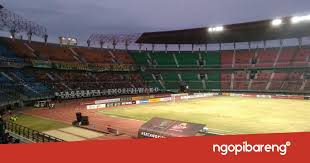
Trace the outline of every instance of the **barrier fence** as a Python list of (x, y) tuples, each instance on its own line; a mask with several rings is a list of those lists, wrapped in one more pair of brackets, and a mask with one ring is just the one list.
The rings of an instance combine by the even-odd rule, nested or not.
[(167, 94), (159, 95), (141, 96), (137, 96), (122, 98), (107, 99), (94, 101), (90, 104), (86, 104), (86, 109), (90, 110), (93, 109), (99, 109), (115, 107), (125, 105), (130, 105), (143, 104), (152, 103), (167, 102), (172, 101), (174, 102), (184, 100), (185, 100), (208, 97), (217, 96), (220, 94), (218, 93), (197, 93), (190, 95), (188, 93), (185, 93), (181, 94)]
[(183, 100), (187, 100), (192, 99), (209, 97), (222, 95), (223, 96), (244, 97), (264, 98), (275, 99), (295, 99), (306, 100), (310, 100), (309, 96), (290, 95), (272, 94), (274, 95), (266, 94), (252, 94), (248, 93), (244, 94), (240, 93), (227, 93), (223, 92), (225, 93), (201, 93), (187, 94), (189, 93), (181, 94), (169, 94), (159, 95), (141, 96), (137, 96), (122, 98), (107, 99), (101, 100), (97, 100), (87, 105), (86, 106), (87, 109), (99, 109), (115, 107), (125, 105), (147, 104), (148, 103), (168, 102), (170, 101), (175, 102)]
[(6, 130), (18, 135), (34, 142), (64, 142), (64, 140), (51, 136), (46, 134), (29, 128), (12, 122), (5, 122), (5, 128)]

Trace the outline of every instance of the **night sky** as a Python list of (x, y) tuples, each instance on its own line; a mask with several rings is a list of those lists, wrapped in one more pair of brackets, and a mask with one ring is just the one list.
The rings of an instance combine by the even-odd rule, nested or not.
[(37, 22), (47, 27), (50, 38), (54, 39), (60, 36), (66, 36), (77, 37), (81, 40), (86, 40), (91, 33), (140, 33), (150, 31), (171, 30), (188, 28), (203, 27), (211, 25), (220, 25), (250, 21), (273, 18), (280, 16), (287, 16), (305, 14), (310, 14), (310, 0), (214, 0), (0, 0), (5, 7), (29, 19)]

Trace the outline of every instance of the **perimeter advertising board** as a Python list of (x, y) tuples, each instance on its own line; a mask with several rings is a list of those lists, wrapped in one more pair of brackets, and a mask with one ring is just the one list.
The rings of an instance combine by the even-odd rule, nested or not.
[(205, 127), (205, 125), (179, 121), (160, 118), (155, 117), (141, 126), (138, 133), (138, 137), (141, 138), (157, 138), (178, 137), (185, 137), (194, 136), (201, 130)]

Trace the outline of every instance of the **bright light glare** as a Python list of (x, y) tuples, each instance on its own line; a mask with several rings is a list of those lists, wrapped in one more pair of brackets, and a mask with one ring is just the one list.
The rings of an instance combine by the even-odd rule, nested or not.
[(224, 30), (224, 27), (222, 26), (218, 26), (216, 27), (212, 27), (208, 28), (208, 31), (211, 32), (220, 32)]
[(282, 19), (274, 19), (272, 22), (273, 27), (274, 26), (278, 26), (282, 24)]
[(291, 18), (291, 22), (294, 24), (295, 24), (305, 21), (310, 21), (310, 15), (305, 15), (307, 16), (296, 16)]

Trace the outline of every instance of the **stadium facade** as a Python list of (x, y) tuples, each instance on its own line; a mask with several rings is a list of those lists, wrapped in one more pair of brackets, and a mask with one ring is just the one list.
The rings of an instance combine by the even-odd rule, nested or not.
[[(82, 47), (67, 45), (62, 45), (46, 43), (47, 35), (44, 27), (40, 27), (40, 35), (45, 39), (45, 43), (31, 41), (32, 32), (25, 28), (19, 27), (17, 32), (24, 32), (28, 30), (29, 40), (23, 40), (15, 38), (11, 29), (12, 38), (0, 38), (1, 68), (0, 78), (1, 82), (1, 105), (15, 104), (21, 106), (30, 101), (59, 98), (65, 99), (130, 94), (145, 94), (163, 92), (247, 92), (293, 94), (310, 94), (310, 76), (309, 72), (310, 54), (310, 49), (307, 42), (310, 31), (309, 15), (299, 17), (286, 17), (279, 19), (211, 27), (172, 31), (145, 33), (135, 41), (135, 35), (123, 36), (119, 38), (112, 35), (92, 35), (88, 41), (88, 47)], [(136, 50), (127, 50), (128, 44), (133, 44), (133, 39), (140, 47)], [(100, 48), (91, 48), (92, 40), (100, 44)], [(113, 49), (102, 48), (106, 43), (112, 43)], [(181, 50), (184, 44), (191, 46), (191, 50)], [(121, 44), (125, 44), (124, 50), (114, 48)], [(151, 45), (151, 49), (142, 49), (145, 44)], [(159, 51), (154, 48), (158, 45), (165, 47)], [(176, 46), (178, 50), (168, 50), (170, 46)], [(207, 48), (213, 45), (219, 47), (214, 50)], [(205, 48), (195, 48), (198, 44)], [(286, 40), (290, 40), (290, 44), (286, 44)], [(229, 44), (231, 48), (224, 48)], [(16, 27), (12, 24), (9, 28)]]

